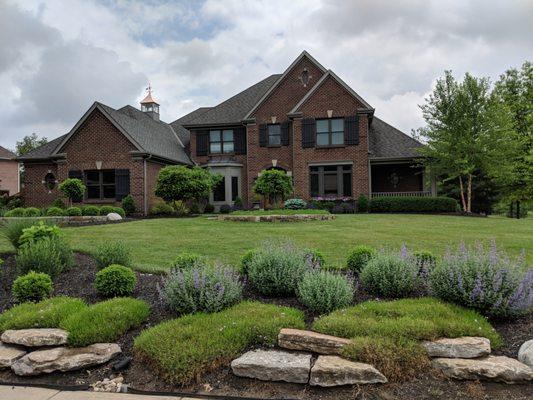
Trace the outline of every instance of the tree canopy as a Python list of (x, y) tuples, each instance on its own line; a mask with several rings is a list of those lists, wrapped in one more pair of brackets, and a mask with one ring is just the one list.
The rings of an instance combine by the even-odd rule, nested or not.
[(212, 188), (219, 182), (221, 176), (212, 174), (209, 170), (199, 167), (190, 168), (185, 166), (167, 166), (160, 170), (156, 184), (155, 194), (168, 202), (170, 201), (183, 200), (181, 201), (194, 200), (198, 201), (208, 197)]
[(278, 201), (282, 200), (292, 192), (292, 179), (284, 171), (272, 169), (272, 170), (263, 170), (254, 184), (253, 191), (258, 194), (263, 195), (276, 205)]
[(41, 138), (40, 139), (36, 133), (31, 133), (33, 134), (24, 136), (22, 140), (16, 142), (16, 152), (19, 157), (26, 154), (38, 147), (47, 143), (48, 141), (46, 137)]

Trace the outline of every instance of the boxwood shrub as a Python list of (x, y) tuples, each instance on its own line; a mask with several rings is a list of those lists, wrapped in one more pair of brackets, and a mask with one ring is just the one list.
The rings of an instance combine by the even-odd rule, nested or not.
[(31, 271), (27, 274), (19, 277), (13, 282), (12, 289), (12, 293), (14, 300), (18, 303), (42, 301), (50, 296), (53, 290), (53, 285), (50, 276), (44, 273), (39, 273)]
[(51, 207), (46, 210), (46, 216), (64, 216), (65, 214), (65, 210), (62, 209), (57, 207)]
[(111, 213), (115, 213), (115, 206), (105, 205), (99, 208), (99, 215), (104, 216), (106, 216)]
[(66, 211), (66, 214), (69, 216), (80, 216), (82, 215), (82, 211), (79, 207), (71, 206), (73, 207), (69, 207)]
[(416, 213), (449, 213), (456, 212), (458, 208), (458, 204), (456, 200), (448, 197), (401, 197), (382, 197), (372, 198), (369, 203), (369, 208), (370, 212), (381, 213), (399, 213), (403, 212)]
[(347, 258), (347, 262), (346, 267), (354, 272), (360, 273), (361, 271), (366, 265), (376, 254), (376, 250), (369, 246), (363, 245), (359, 245), (354, 248), (349, 254)]
[(110, 298), (113, 297), (119, 297), (128, 296), (132, 294), (135, 288), (137, 278), (134, 272), (130, 268), (119, 265), (111, 265), (105, 268), (104, 268), (97, 273), (95, 277), (94, 286), (97, 292), (101, 296)]
[(83, 217), (84, 216), (98, 216), (100, 212), (100, 210), (98, 206), (90, 205), (86, 205), (81, 208)]
[(17, 207), (8, 211), (3, 215), (6, 217), (24, 217), (25, 211), (25, 209), (21, 207)]
[(37, 217), (41, 215), (41, 210), (38, 208), (33, 207), (29, 207), (24, 209), (24, 217)]

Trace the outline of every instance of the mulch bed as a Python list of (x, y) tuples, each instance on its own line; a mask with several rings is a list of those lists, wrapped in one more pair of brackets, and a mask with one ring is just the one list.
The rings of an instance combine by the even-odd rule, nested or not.
[[(144, 365), (136, 362), (134, 358), (128, 369), (121, 372), (125, 381), (131, 388), (147, 391), (180, 392), (217, 395), (222, 396), (241, 396), (265, 399), (321, 399), (325, 400), (344, 399), (392, 400), (407, 399), (484, 399), (503, 398), (507, 400), (530, 399), (533, 385), (510, 385), (482, 382), (465, 382), (449, 380), (436, 371), (429, 371), (408, 382), (374, 386), (350, 386), (338, 388), (316, 388), (304, 385), (276, 382), (263, 382), (234, 376), (228, 366), (199, 377), (197, 383), (184, 387), (170, 385), (162, 380)], [(159, 275), (137, 273), (138, 282), (133, 296), (148, 301), (152, 309), (149, 319), (140, 327), (130, 331), (118, 341), (123, 351), (120, 357), (109, 363), (102, 366), (68, 373), (55, 373), (34, 377), (18, 377), (9, 370), (0, 371), (0, 382), (65, 385), (89, 385), (99, 380), (116, 375), (112, 368), (114, 364), (128, 357), (133, 357), (132, 349), (134, 338), (144, 329), (176, 316), (164, 307), (159, 297), (158, 286), (161, 279)], [(97, 269), (90, 256), (83, 254), (76, 254), (76, 266), (62, 273), (54, 282), (54, 295), (64, 295), (83, 298), (91, 304), (100, 300), (93, 287), (93, 281)], [(505, 344), (493, 354), (516, 357), (520, 345), (525, 341), (530, 339), (533, 331), (533, 316), (529, 315), (513, 321), (496, 321), (492, 324), (502, 336)], [(16, 276), (14, 256), (10, 254), (0, 255), (5, 261), (0, 278), (0, 312), (13, 305), (10, 292), (12, 282)], [(246, 284), (244, 292), (245, 298), (303, 309), (295, 298), (286, 299), (266, 298), (259, 295)], [(371, 297), (358, 290), (357, 302), (366, 300)], [(309, 324), (318, 316), (306, 311), (306, 319)]]

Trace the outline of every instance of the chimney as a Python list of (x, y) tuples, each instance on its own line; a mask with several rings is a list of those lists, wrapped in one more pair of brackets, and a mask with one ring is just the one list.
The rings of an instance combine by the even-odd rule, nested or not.
[(146, 90), (148, 93), (144, 99), (140, 102), (141, 106), (141, 111), (145, 113), (155, 120), (159, 122), (159, 104), (153, 99), (152, 94), (152, 89), (150, 84)]

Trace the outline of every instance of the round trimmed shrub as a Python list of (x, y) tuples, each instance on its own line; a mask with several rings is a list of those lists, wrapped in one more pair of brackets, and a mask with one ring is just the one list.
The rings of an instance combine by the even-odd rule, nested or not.
[(48, 298), (52, 294), (53, 288), (52, 280), (48, 274), (44, 273), (38, 273), (34, 271), (30, 271), (30, 272), (15, 279), (12, 286), (12, 294), (14, 299), (17, 303), (32, 302), (38, 302)]
[(418, 275), (419, 267), (409, 258), (403, 258), (398, 255), (390, 253), (380, 252), (370, 259), (364, 268), (360, 271), (360, 278), (363, 285), (373, 295), (391, 298), (398, 298), (407, 297), (413, 293), (418, 281)]
[(122, 207), (126, 215), (130, 215), (135, 214), (136, 210), (136, 206), (132, 196), (129, 194), (122, 199)]
[(97, 265), (98, 269), (102, 269), (111, 265), (116, 264), (131, 268), (133, 266), (132, 262), (129, 248), (124, 244), (120, 242), (105, 242), (97, 246), (93, 256)]
[(65, 240), (61, 237), (44, 237), (39, 240), (27, 243), (21, 246), (15, 259), (19, 274), (25, 274), (31, 271), (42, 272), (47, 274), (54, 278), (64, 270), (70, 267), (73, 263), (73, 255), (72, 251)]
[(66, 211), (66, 214), (69, 216), (80, 216), (82, 215), (82, 211), (79, 207), (71, 206), (73, 207), (69, 207)]
[(65, 215), (65, 211), (62, 209), (58, 207), (51, 207), (46, 210), (46, 216), (63, 216)]
[(37, 217), (41, 215), (41, 210), (37, 208), (33, 207), (29, 207), (24, 209), (24, 217)]
[(359, 245), (354, 248), (349, 254), (347, 260), (347, 268), (355, 272), (359, 273), (376, 254), (376, 250), (369, 246), (363, 245)]
[(238, 302), (242, 296), (242, 285), (239, 280), (239, 276), (232, 267), (213, 266), (215, 267), (196, 266), (190, 269), (177, 269), (173, 271), (164, 279), (161, 293), (169, 308), (179, 314), (195, 313), (200, 311), (209, 312), (217, 312)]
[(83, 217), (84, 216), (98, 216), (100, 212), (100, 210), (98, 206), (90, 205), (86, 205), (81, 208)]
[(261, 294), (269, 296), (294, 296), (298, 283), (309, 269), (305, 259), (305, 253), (296, 247), (291, 243), (283, 243), (280, 241), (268, 241), (255, 251), (248, 268), (248, 276), (251, 283)]
[(105, 205), (99, 208), (99, 215), (102, 216), (106, 216), (111, 213), (115, 213), (115, 206)]
[(293, 199), (289, 199), (284, 202), (284, 208), (287, 209), (299, 210), (300, 209), (305, 209), (307, 206), (306, 202), (301, 199), (295, 198)]
[(130, 268), (120, 265), (114, 264), (100, 270), (96, 275), (94, 283), (94, 286), (97, 292), (100, 296), (108, 298), (115, 297), (123, 297), (131, 295), (134, 291), (137, 280), (135, 273)]
[(8, 211), (3, 215), (6, 217), (24, 217), (25, 211), (25, 209), (21, 207), (18, 207)]
[(297, 295), (300, 302), (314, 312), (322, 314), (328, 313), (340, 308), (348, 306), (353, 299), (354, 291), (353, 285), (348, 279), (343, 276), (324, 271), (310, 272), (305, 274), (302, 280), (298, 285)]
[(123, 218), (127, 217), (126, 216), (126, 214), (123, 208), (119, 207), (113, 207), (113, 212), (117, 213), (118, 214)]
[(198, 254), (194, 253), (182, 252), (176, 258), (173, 263), (173, 267), (176, 269), (190, 269), (201, 264), (201, 258)]

